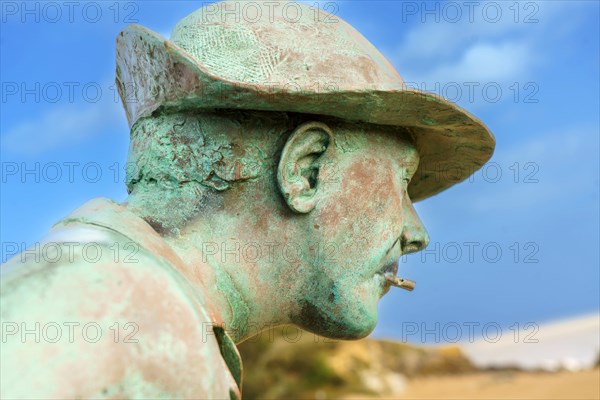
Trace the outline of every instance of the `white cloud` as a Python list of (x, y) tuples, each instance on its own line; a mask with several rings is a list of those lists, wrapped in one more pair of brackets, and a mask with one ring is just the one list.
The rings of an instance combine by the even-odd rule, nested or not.
[[(496, 22), (492, 22), (482, 14), (482, 9), (475, 9), (472, 20), (468, 16), (467, 10), (463, 10), (462, 18), (455, 22), (442, 19), (439, 23), (418, 23), (404, 36), (404, 40), (391, 53), (391, 60), (408, 82), (425, 82), (429, 88), (436, 82), (505, 82), (529, 79), (535, 67), (544, 61), (542, 57), (544, 50), (539, 43), (548, 42), (548, 36), (558, 32), (569, 33), (586, 10), (581, 4), (568, 8), (567, 2), (532, 2), (522, 3), (508, 2), (499, 3), (502, 17)], [(567, 11), (572, 18), (567, 19), (563, 18)]]
[(406, 38), (397, 51), (398, 56), (404, 59), (410, 58), (430, 60), (437, 60), (455, 57), (466, 46), (478, 41), (495, 39), (501, 37), (516, 28), (505, 23), (489, 24), (491, 23), (472, 23), (465, 22), (458, 24), (447, 23), (429, 24), (421, 24), (407, 34)]
[(1, 137), (3, 150), (26, 156), (34, 156), (63, 147), (74, 145), (92, 137), (97, 134), (121, 123), (125, 124), (125, 116), (120, 104), (108, 99), (95, 103), (73, 104), (57, 106), (48, 110), (36, 118), (18, 123)]
[(562, 368), (575, 370), (586, 368), (592, 368), (597, 360), (600, 343), (599, 339), (600, 326), (598, 314), (593, 314), (547, 323), (540, 326), (533, 323), (522, 325), (518, 335), (514, 330), (510, 335), (505, 335), (496, 342), (481, 340), (474, 343), (464, 343), (463, 349), (474, 363), (480, 367), (518, 366), (527, 369), (544, 369), (552, 371)]
[(428, 74), (418, 79), (427, 82), (503, 82), (515, 79), (525, 73), (532, 63), (530, 47), (526, 43), (507, 42), (498, 44), (484, 43), (474, 45), (467, 48), (458, 61), (441, 64), (434, 69)]

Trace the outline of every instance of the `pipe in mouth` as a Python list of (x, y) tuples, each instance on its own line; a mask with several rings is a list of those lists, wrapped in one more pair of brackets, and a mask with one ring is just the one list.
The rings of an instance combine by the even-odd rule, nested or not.
[(404, 289), (410, 291), (411, 291), (415, 288), (416, 282), (406, 279), (402, 278), (390, 273), (386, 274), (385, 273), (385, 278), (388, 283), (393, 286)]

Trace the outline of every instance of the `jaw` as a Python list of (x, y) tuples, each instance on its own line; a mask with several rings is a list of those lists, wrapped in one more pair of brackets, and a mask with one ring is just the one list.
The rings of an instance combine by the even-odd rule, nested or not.
[(378, 320), (377, 303), (385, 290), (380, 279), (374, 276), (371, 280), (363, 281), (358, 285), (345, 281), (331, 282), (317, 290), (313, 296), (303, 298), (299, 303), (299, 311), (291, 318), (293, 323), (306, 330), (319, 335), (334, 339), (354, 340), (368, 336), (374, 329)]
[(370, 334), (375, 327), (377, 320), (377, 315), (366, 315), (359, 319), (349, 319), (342, 315), (332, 314), (324, 310), (309, 302), (304, 302), (301, 306), (301, 313), (294, 319), (294, 323), (304, 330), (332, 339), (353, 340), (364, 338)]

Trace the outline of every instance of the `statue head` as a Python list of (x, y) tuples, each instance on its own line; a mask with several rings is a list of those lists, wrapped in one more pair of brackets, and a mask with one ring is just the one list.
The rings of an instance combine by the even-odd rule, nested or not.
[[(386, 276), (396, 273), (399, 256), (425, 248), (429, 237), (412, 204), (467, 178), (490, 158), (495, 143), (492, 135), (480, 121), (455, 105), (431, 94), (408, 89), (388, 61), (360, 34), (337, 17), (299, 3), (252, 2), (255, 6), (244, 11), (244, 2), (225, 2), (207, 5), (179, 22), (169, 41), (143, 27), (132, 25), (119, 34), (117, 52), (117, 82), (131, 127), (128, 180), (129, 204), (178, 250), (187, 263), (204, 272), (190, 273), (207, 287), (215, 286), (226, 299), (221, 305), (235, 330), (257, 321), (289, 322), (327, 337), (360, 338), (371, 332), (377, 321), (377, 301), (391, 288)], [(452, 174), (439, 173), (451, 166)]]

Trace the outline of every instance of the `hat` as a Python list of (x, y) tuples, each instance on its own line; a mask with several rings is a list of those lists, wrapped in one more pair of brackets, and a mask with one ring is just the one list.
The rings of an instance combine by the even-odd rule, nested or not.
[(156, 112), (174, 112), (195, 109), (237, 109), (304, 113), (324, 115), (375, 124), (405, 127), (411, 132), (420, 155), (419, 167), (408, 187), (412, 201), (422, 200), (466, 179), (491, 157), (495, 144), (495, 138), (482, 122), (458, 106), (434, 94), (407, 88), (394, 68), (376, 48), (356, 30), (337, 16), (307, 5), (293, 2), (225, 1), (204, 6), (181, 20), (175, 27), (169, 40), (140, 25), (129, 25), (117, 36), (117, 86), (131, 127), (135, 122)]

